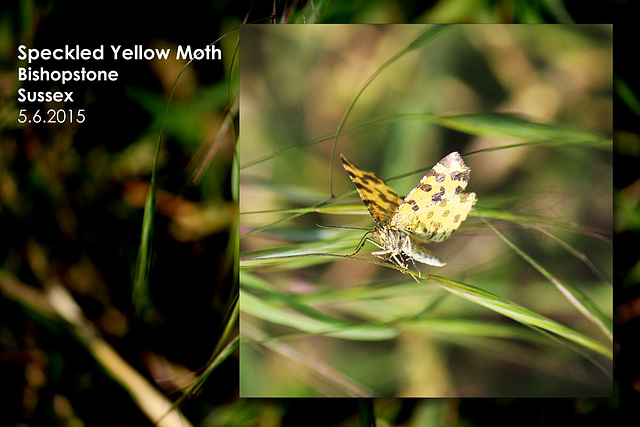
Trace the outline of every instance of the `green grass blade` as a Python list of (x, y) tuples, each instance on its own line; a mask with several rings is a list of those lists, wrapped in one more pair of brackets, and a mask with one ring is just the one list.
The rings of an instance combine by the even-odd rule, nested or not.
[(612, 349), (600, 343), (546, 317), (536, 313), (524, 307), (489, 292), (448, 278), (437, 276), (430, 276), (428, 280), (439, 285), (448, 291), (461, 297), (490, 309), (525, 325), (535, 327), (566, 339), (586, 349), (593, 351), (610, 359), (613, 357)]
[(373, 402), (371, 399), (358, 399), (358, 409), (359, 415), (360, 427), (375, 427), (376, 423)]
[(612, 324), (612, 320), (593, 303), (585, 294), (569, 285), (561, 282), (508, 239), (505, 235), (498, 230), (481, 215), (480, 218), (510, 247), (521, 257), (551, 282), (564, 296), (570, 303), (580, 311), (584, 316), (601, 330), (611, 342), (613, 339)]
[(445, 116), (437, 118), (440, 124), (449, 128), (470, 134), (483, 136), (523, 138), (529, 140), (564, 142), (604, 142), (605, 137), (591, 132), (554, 125), (533, 122), (524, 118), (510, 114), (482, 113)]
[[(285, 359), (287, 368), (298, 373), (308, 383), (323, 396), (369, 396), (373, 394), (372, 390), (339, 371), (314, 354), (303, 352), (287, 343), (281, 341), (271, 340), (261, 331), (248, 322), (243, 321), (242, 327), (243, 336), (251, 343), (256, 343), (256, 347), (259, 351), (267, 353), (267, 350)], [(242, 397), (242, 382), (239, 389)], [(241, 344), (245, 344), (244, 340)]]
[(434, 25), (426, 28), (418, 34), (418, 36), (406, 47), (394, 55), (377, 69), (367, 80), (357, 93), (351, 103), (346, 110), (336, 132), (333, 144), (330, 168), (329, 184), (331, 191), (331, 195), (333, 198), (333, 163), (335, 158), (338, 139), (350, 113), (358, 100), (367, 87), (388, 67), (406, 54), (424, 45), (441, 34), (447, 27), (440, 25)]
[(136, 263), (134, 281), (132, 289), (132, 302), (136, 315), (140, 313), (147, 303), (148, 289), (148, 277), (151, 264), (152, 247), (153, 229), (154, 231), (155, 201), (156, 192), (155, 185), (155, 178), (160, 147), (160, 141), (158, 141), (152, 175), (151, 184), (147, 196), (143, 216), (141, 239)]
[(347, 129), (341, 129), (339, 133), (330, 134), (320, 137), (276, 151), (242, 164), (239, 169), (244, 169), (274, 158), (307, 148), (326, 141), (335, 140), (337, 136), (349, 134), (366, 129), (372, 126), (392, 122), (407, 120), (414, 120), (439, 125), (446, 128), (478, 136), (499, 137), (525, 139), (525, 141), (482, 149), (482, 152), (494, 151), (521, 146), (540, 145), (559, 145), (574, 144), (605, 145), (611, 144), (611, 139), (595, 133), (548, 124), (536, 123), (521, 117), (506, 113), (479, 113), (470, 114), (438, 116), (433, 114), (399, 114), (380, 117), (363, 122)]
[(551, 218), (538, 215), (500, 209), (483, 208), (479, 209), (475, 209), (478, 215), (488, 218), (507, 221), (535, 228), (540, 225), (552, 226), (557, 227), (586, 235), (604, 242), (611, 242), (610, 237), (597, 230), (584, 227), (571, 222), (562, 221), (555, 218)]
[(554, 240), (562, 247), (570, 253), (575, 257), (584, 263), (599, 279), (602, 283), (608, 286), (612, 286), (610, 282), (604, 275), (593, 263), (586, 255), (586, 254), (573, 247), (567, 243), (545, 229), (536, 225), (533, 225), (532, 228)]
[(239, 337), (237, 334), (237, 329), (239, 313), (239, 306), (238, 299), (236, 299), (232, 309), (227, 318), (224, 330), (213, 353), (212, 357), (209, 361), (203, 373), (185, 390), (180, 398), (174, 403), (175, 407), (179, 407), (183, 401), (195, 395), (203, 386), (210, 374), (214, 372), (216, 368), (237, 350), (239, 346)]
[(153, 232), (154, 226), (157, 174), (162, 138), (168, 117), (169, 109), (175, 89), (182, 74), (187, 68), (193, 60), (192, 58), (180, 71), (174, 82), (168, 97), (162, 122), (159, 132), (152, 172), (151, 181), (144, 208), (141, 238), (136, 264), (132, 289), (132, 303), (135, 314), (140, 314), (147, 302), (149, 285), (148, 280), (151, 264)]
[[(384, 340), (396, 337), (399, 333), (399, 329), (385, 325), (378, 325), (367, 323), (360, 324), (343, 321), (319, 311), (300, 301), (294, 296), (287, 295), (271, 290), (267, 284), (255, 276), (245, 273), (241, 273), (242, 290), (240, 295), (242, 312), (272, 323), (288, 326), (310, 334), (332, 336), (338, 338), (367, 341)], [(264, 295), (257, 297), (258, 291)]]
[(407, 47), (397, 54), (397, 57), (391, 58), (396, 61), (398, 58), (411, 51), (419, 48), (441, 35), (445, 31), (450, 27), (446, 25), (432, 25), (427, 28), (420, 33)]
[(640, 101), (636, 95), (631, 87), (622, 79), (617, 76), (614, 80), (614, 87), (615, 91), (623, 102), (638, 116), (640, 116)]

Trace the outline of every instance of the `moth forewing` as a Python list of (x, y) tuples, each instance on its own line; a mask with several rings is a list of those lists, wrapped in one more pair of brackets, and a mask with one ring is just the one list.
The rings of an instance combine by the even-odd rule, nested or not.
[(354, 165), (345, 157), (341, 155), (343, 166), (348, 173), (358, 192), (363, 202), (376, 223), (380, 224), (388, 223), (403, 200), (384, 181), (371, 172), (362, 171)]

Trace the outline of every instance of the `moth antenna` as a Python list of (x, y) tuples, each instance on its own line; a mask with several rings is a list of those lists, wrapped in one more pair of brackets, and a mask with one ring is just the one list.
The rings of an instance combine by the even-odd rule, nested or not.
[(366, 231), (366, 232), (361, 239), (357, 246), (355, 251), (347, 256), (353, 256), (359, 252), (362, 248), (367, 240), (368, 240), (375, 244), (379, 246), (377, 243), (367, 237), (368, 234), (372, 233), (373, 230), (359, 227), (337, 226), (331, 225), (325, 225), (316, 223), (317, 227), (324, 228), (340, 229), (351, 230)]
[(317, 226), (321, 228), (338, 229), (352, 230), (365, 231), (370, 231), (369, 229), (357, 227), (340, 226), (330, 225), (325, 225), (317, 223), (316, 224)]

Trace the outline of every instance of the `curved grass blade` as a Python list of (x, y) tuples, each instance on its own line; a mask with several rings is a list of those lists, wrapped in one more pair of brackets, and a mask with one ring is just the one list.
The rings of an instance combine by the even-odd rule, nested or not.
[(614, 77), (614, 89), (616, 93), (624, 103), (636, 116), (640, 116), (640, 101), (633, 90), (625, 80), (619, 77)]
[[(346, 197), (351, 194), (355, 193), (355, 190), (340, 196), (325, 200), (309, 207), (305, 208), (287, 210), (286, 212), (293, 212), (292, 213), (280, 219), (264, 225), (250, 229), (240, 235), (240, 239), (257, 232), (259, 232), (272, 227), (280, 223), (292, 220), (307, 213), (317, 212), (322, 208), (332, 203), (334, 201)], [(255, 213), (263, 213), (284, 212), (286, 211), (280, 210), (275, 211), (268, 211), (246, 212), (240, 212), (240, 215), (245, 215)]]
[(325, 263), (330, 262), (331, 258), (343, 258), (348, 256), (334, 254), (332, 249), (328, 247), (326, 253), (308, 251), (308, 249), (301, 244), (298, 250), (290, 248), (278, 248), (284, 252), (273, 253), (273, 255), (253, 256), (247, 256), (243, 254), (239, 261), (243, 269), (250, 269), (269, 266), (273, 268), (291, 270), (306, 268), (312, 266)]
[(386, 340), (396, 337), (400, 332), (398, 328), (385, 324), (357, 323), (341, 320), (313, 308), (304, 300), (295, 295), (287, 295), (272, 289), (269, 284), (254, 275), (243, 272), (240, 278), (242, 286), (241, 297), (241, 308), (242, 312), (272, 323), (288, 326), (312, 335), (325, 335), (339, 338), (368, 341), (375, 340)]
[(484, 208), (476, 209), (476, 213), (487, 218), (497, 219), (511, 222), (535, 228), (540, 225), (545, 225), (557, 227), (586, 235), (604, 242), (611, 243), (611, 238), (599, 230), (577, 225), (574, 223), (562, 221), (552, 218), (532, 214), (517, 212), (512, 212), (507, 210)]
[(168, 98), (161, 126), (159, 132), (152, 172), (151, 181), (145, 204), (142, 227), (141, 240), (137, 259), (133, 285), (132, 290), (132, 303), (134, 308), (134, 312), (137, 316), (144, 307), (147, 302), (148, 290), (148, 276), (150, 268), (152, 251), (153, 227), (154, 223), (157, 174), (158, 165), (163, 133), (167, 121), (169, 109), (174, 92), (181, 75), (184, 72), (191, 62), (190, 60), (181, 70), (175, 80)]
[(562, 283), (550, 273), (520, 249), (481, 215), (478, 216), (510, 247), (522, 258), (551, 282), (564, 296), (570, 303), (580, 311), (584, 316), (601, 330), (611, 342), (613, 339), (612, 324), (612, 320), (593, 303), (585, 294), (569, 285)]
[(183, 402), (196, 394), (203, 386), (209, 376), (218, 366), (238, 349), (239, 345), (239, 338), (237, 330), (237, 326), (239, 313), (239, 308), (238, 299), (236, 294), (235, 302), (231, 311), (228, 315), (224, 330), (214, 350), (212, 358), (209, 361), (204, 371), (183, 393), (181, 397), (174, 402), (174, 407), (179, 407)]
[[(432, 114), (400, 114), (380, 117), (363, 122), (348, 129), (341, 130), (340, 135), (345, 135), (362, 130), (374, 125), (403, 120), (416, 120), (439, 125), (446, 128), (466, 133), (471, 135), (526, 139), (526, 141), (486, 148), (466, 155), (482, 152), (493, 151), (522, 146), (537, 145), (558, 145), (575, 144), (604, 145), (611, 144), (611, 139), (595, 133), (548, 124), (544, 124), (533, 122), (521, 117), (506, 113), (482, 113), (478, 114), (470, 114), (439, 116)], [(250, 161), (240, 166), (240, 169), (247, 168), (279, 156), (304, 149), (313, 145), (334, 139), (339, 135), (334, 133), (291, 146)]]
[(151, 182), (147, 196), (144, 209), (142, 226), (141, 239), (136, 263), (134, 281), (132, 288), (132, 302), (135, 314), (139, 315), (147, 303), (148, 289), (148, 276), (151, 264), (152, 244), (155, 211), (156, 205), (155, 201), (156, 193), (156, 177), (161, 141), (161, 135), (157, 144), (155, 158), (152, 171)]
[(543, 234), (554, 240), (562, 247), (574, 256), (585, 264), (603, 284), (611, 286), (610, 282), (604, 275), (591, 261), (586, 255), (586, 254), (578, 250), (545, 229), (541, 227), (536, 225), (532, 225), (531, 227)]
[[(341, 395), (354, 397), (361, 396), (371, 396), (373, 391), (337, 370), (317, 357), (308, 353), (304, 353), (285, 342), (268, 340), (264, 333), (243, 320), (242, 327), (243, 336), (257, 344), (253, 347), (269, 356), (277, 355), (287, 360), (285, 366), (299, 376), (321, 394), (327, 396)], [(241, 383), (240, 396), (243, 397)]]
[[(393, 115), (385, 116), (365, 121), (341, 132), (343, 136), (369, 127), (374, 125), (401, 120), (423, 120), (430, 123), (437, 123), (437, 116), (430, 114), (399, 114)], [(247, 168), (279, 156), (293, 152), (305, 149), (316, 144), (334, 139), (338, 134), (334, 133), (323, 136), (298, 144), (290, 146), (253, 160), (241, 165), (241, 169)]]
[[(612, 359), (612, 349), (561, 324), (510, 301), (479, 288), (439, 276), (428, 276), (426, 280), (436, 283), (448, 291), (513, 319), (523, 324), (544, 330), (575, 343), (586, 349), (591, 350), (608, 358)], [(373, 263), (397, 270), (420, 278), (420, 273), (387, 263), (355, 257), (351, 258)]]
[(376, 423), (373, 403), (372, 399), (358, 399), (359, 423), (360, 427), (376, 427)]
[[(132, 288), (132, 304), (134, 308), (134, 313), (138, 316), (147, 303), (149, 283), (148, 284), (149, 271), (151, 266), (153, 231), (156, 206), (156, 192), (157, 174), (162, 138), (167, 121), (169, 110), (174, 93), (181, 76), (195, 59), (195, 57), (185, 64), (176, 77), (168, 97), (158, 137), (153, 165), (150, 185), (145, 204), (139, 249), (137, 257)], [(235, 30), (231, 30), (226, 34), (219, 38), (209, 45), (211, 46), (230, 33)]]
[(330, 165), (330, 169), (329, 182), (331, 198), (333, 198), (333, 165), (336, 154), (338, 139), (349, 115), (359, 98), (367, 87), (389, 66), (406, 54), (424, 45), (438, 36), (449, 27), (441, 25), (433, 25), (421, 31), (415, 39), (406, 47), (398, 52), (378, 68), (369, 78), (359, 90), (349, 106), (348, 106), (336, 132), (332, 149), (332, 153)]
[[(246, 291), (241, 293), (241, 300), (242, 312), (272, 323), (291, 327), (312, 335), (324, 335), (337, 338), (365, 341), (371, 341), (386, 340), (394, 338), (400, 333), (399, 329), (386, 325), (356, 324), (344, 322), (309, 307), (298, 304), (292, 299), (279, 295), (280, 299), (285, 300), (259, 298)], [(268, 341), (272, 341), (274, 337), (264, 337)], [(245, 324), (243, 318), (243, 329)]]
[(535, 327), (561, 337), (586, 349), (591, 350), (610, 359), (613, 357), (612, 349), (600, 343), (546, 317), (532, 311), (524, 307), (489, 292), (448, 278), (433, 275), (426, 279), (439, 285), (446, 290), (470, 301), (488, 308), (525, 325)]
[(86, 353), (92, 357), (98, 368), (115, 383), (129, 394), (132, 403), (150, 420), (150, 424), (165, 427), (178, 425), (188, 427), (192, 423), (178, 410), (174, 410), (171, 401), (165, 396), (126, 360), (97, 332), (95, 327), (86, 317), (80, 307), (66, 288), (55, 283), (49, 286), (46, 292), (20, 282), (12, 276), (0, 271), (0, 295), (18, 304), (29, 313), (31, 319), (45, 328), (68, 332)]
[(436, 120), (443, 126), (470, 134), (487, 136), (523, 138), (529, 140), (561, 142), (600, 143), (607, 141), (605, 137), (591, 132), (554, 125), (533, 122), (519, 116), (510, 114), (482, 113), (466, 114), (441, 116)]

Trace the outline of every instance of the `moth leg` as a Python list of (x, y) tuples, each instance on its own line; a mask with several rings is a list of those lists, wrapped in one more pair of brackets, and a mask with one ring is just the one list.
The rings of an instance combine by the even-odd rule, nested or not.
[[(394, 264), (402, 269), (401, 273), (406, 274), (408, 267), (408, 263), (403, 256), (403, 251), (401, 248), (401, 244), (402, 236), (398, 233), (387, 231), (382, 235), (380, 236), (382, 244), (370, 239), (367, 239), (382, 250), (373, 252), (371, 254), (382, 259), (390, 261)], [(412, 278), (419, 283), (418, 279), (412, 275)]]
[[(373, 252), (371, 253), (379, 258), (380, 258), (391, 262), (401, 268), (403, 274), (407, 274), (406, 271), (408, 268), (408, 264), (403, 257), (401, 251), (395, 251), (391, 249), (386, 250)], [(418, 283), (420, 283), (418, 279), (412, 275), (410, 276)], [(419, 277), (421, 277), (419, 269)], [(377, 246), (381, 247), (380, 245)]]
[(394, 252), (390, 249), (383, 246), (372, 240), (368, 239), (369, 241), (382, 250), (378, 251), (371, 252), (371, 254), (379, 258), (384, 260), (388, 260), (393, 256), (395, 256)]
[(402, 273), (405, 274), (408, 267), (407, 263), (402, 259), (402, 255), (399, 253), (395, 253), (397, 254), (393, 254), (393, 258), (396, 264), (397, 265), (403, 269)]
[(422, 278), (421, 272), (415, 261), (415, 259), (410, 255), (414, 253), (414, 252), (411, 239), (408, 235), (403, 236), (405, 237), (402, 246), (402, 250), (408, 257), (419, 274), (418, 278)]
[(384, 250), (372, 252), (372, 255), (385, 260), (391, 261), (398, 266), (406, 270), (407, 265), (403, 258), (401, 253), (391, 248), (385, 248), (380, 245), (375, 244), (379, 247)]
[(406, 264), (402, 260), (398, 258), (399, 254), (391, 249), (387, 249), (385, 250), (372, 252), (371, 254), (377, 257), (386, 261), (391, 261), (397, 265), (401, 267), (406, 268)]
[(398, 235), (397, 233), (387, 232), (386, 237), (387, 250), (390, 254), (396, 265), (403, 268), (403, 275), (408, 267), (408, 265), (402, 256), (402, 252), (400, 244)]
[(387, 250), (383, 250), (385, 251), (377, 251), (370, 253), (373, 255), (381, 259), (386, 260), (390, 259), (390, 256), (393, 255), (391, 251)]
[(375, 251), (371, 253), (373, 255), (377, 257), (385, 260), (389, 260), (391, 257), (395, 258), (396, 253), (393, 249), (393, 247), (388, 247), (381, 244), (371, 239), (367, 238), (366, 240), (367, 240), (379, 248), (383, 250), (379, 251)]
[(388, 260), (393, 253), (394, 252), (390, 249), (382, 245), (371, 239), (366, 239), (370, 242), (379, 248), (383, 250), (379, 251), (375, 251), (371, 253), (373, 255), (379, 258), (386, 260)]
[[(406, 272), (408, 268), (408, 263), (403, 257), (401, 252), (399, 252), (398, 255), (402, 261), (400, 265), (400, 263), (397, 265), (403, 268), (402, 274), (407, 274)], [(417, 267), (413, 258), (407, 255), (407, 256), (411, 261), (418, 271), (419, 273), (419, 278), (423, 278), (421, 276), (420, 270)], [(410, 275), (418, 284), (420, 283), (418, 279), (414, 275)]]
[[(383, 252), (389, 252), (389, 250), (387, 249), (385, 247), (378, 243), (376, 241), (369, 238), (367, 238), (366, 241), (368, 241), (375, 245), (376, 246), (381, 249), (386, 249), (385, 251), (382, 251)], [(380, 252), (381, 252), (381, 251), (377, 251)]]

